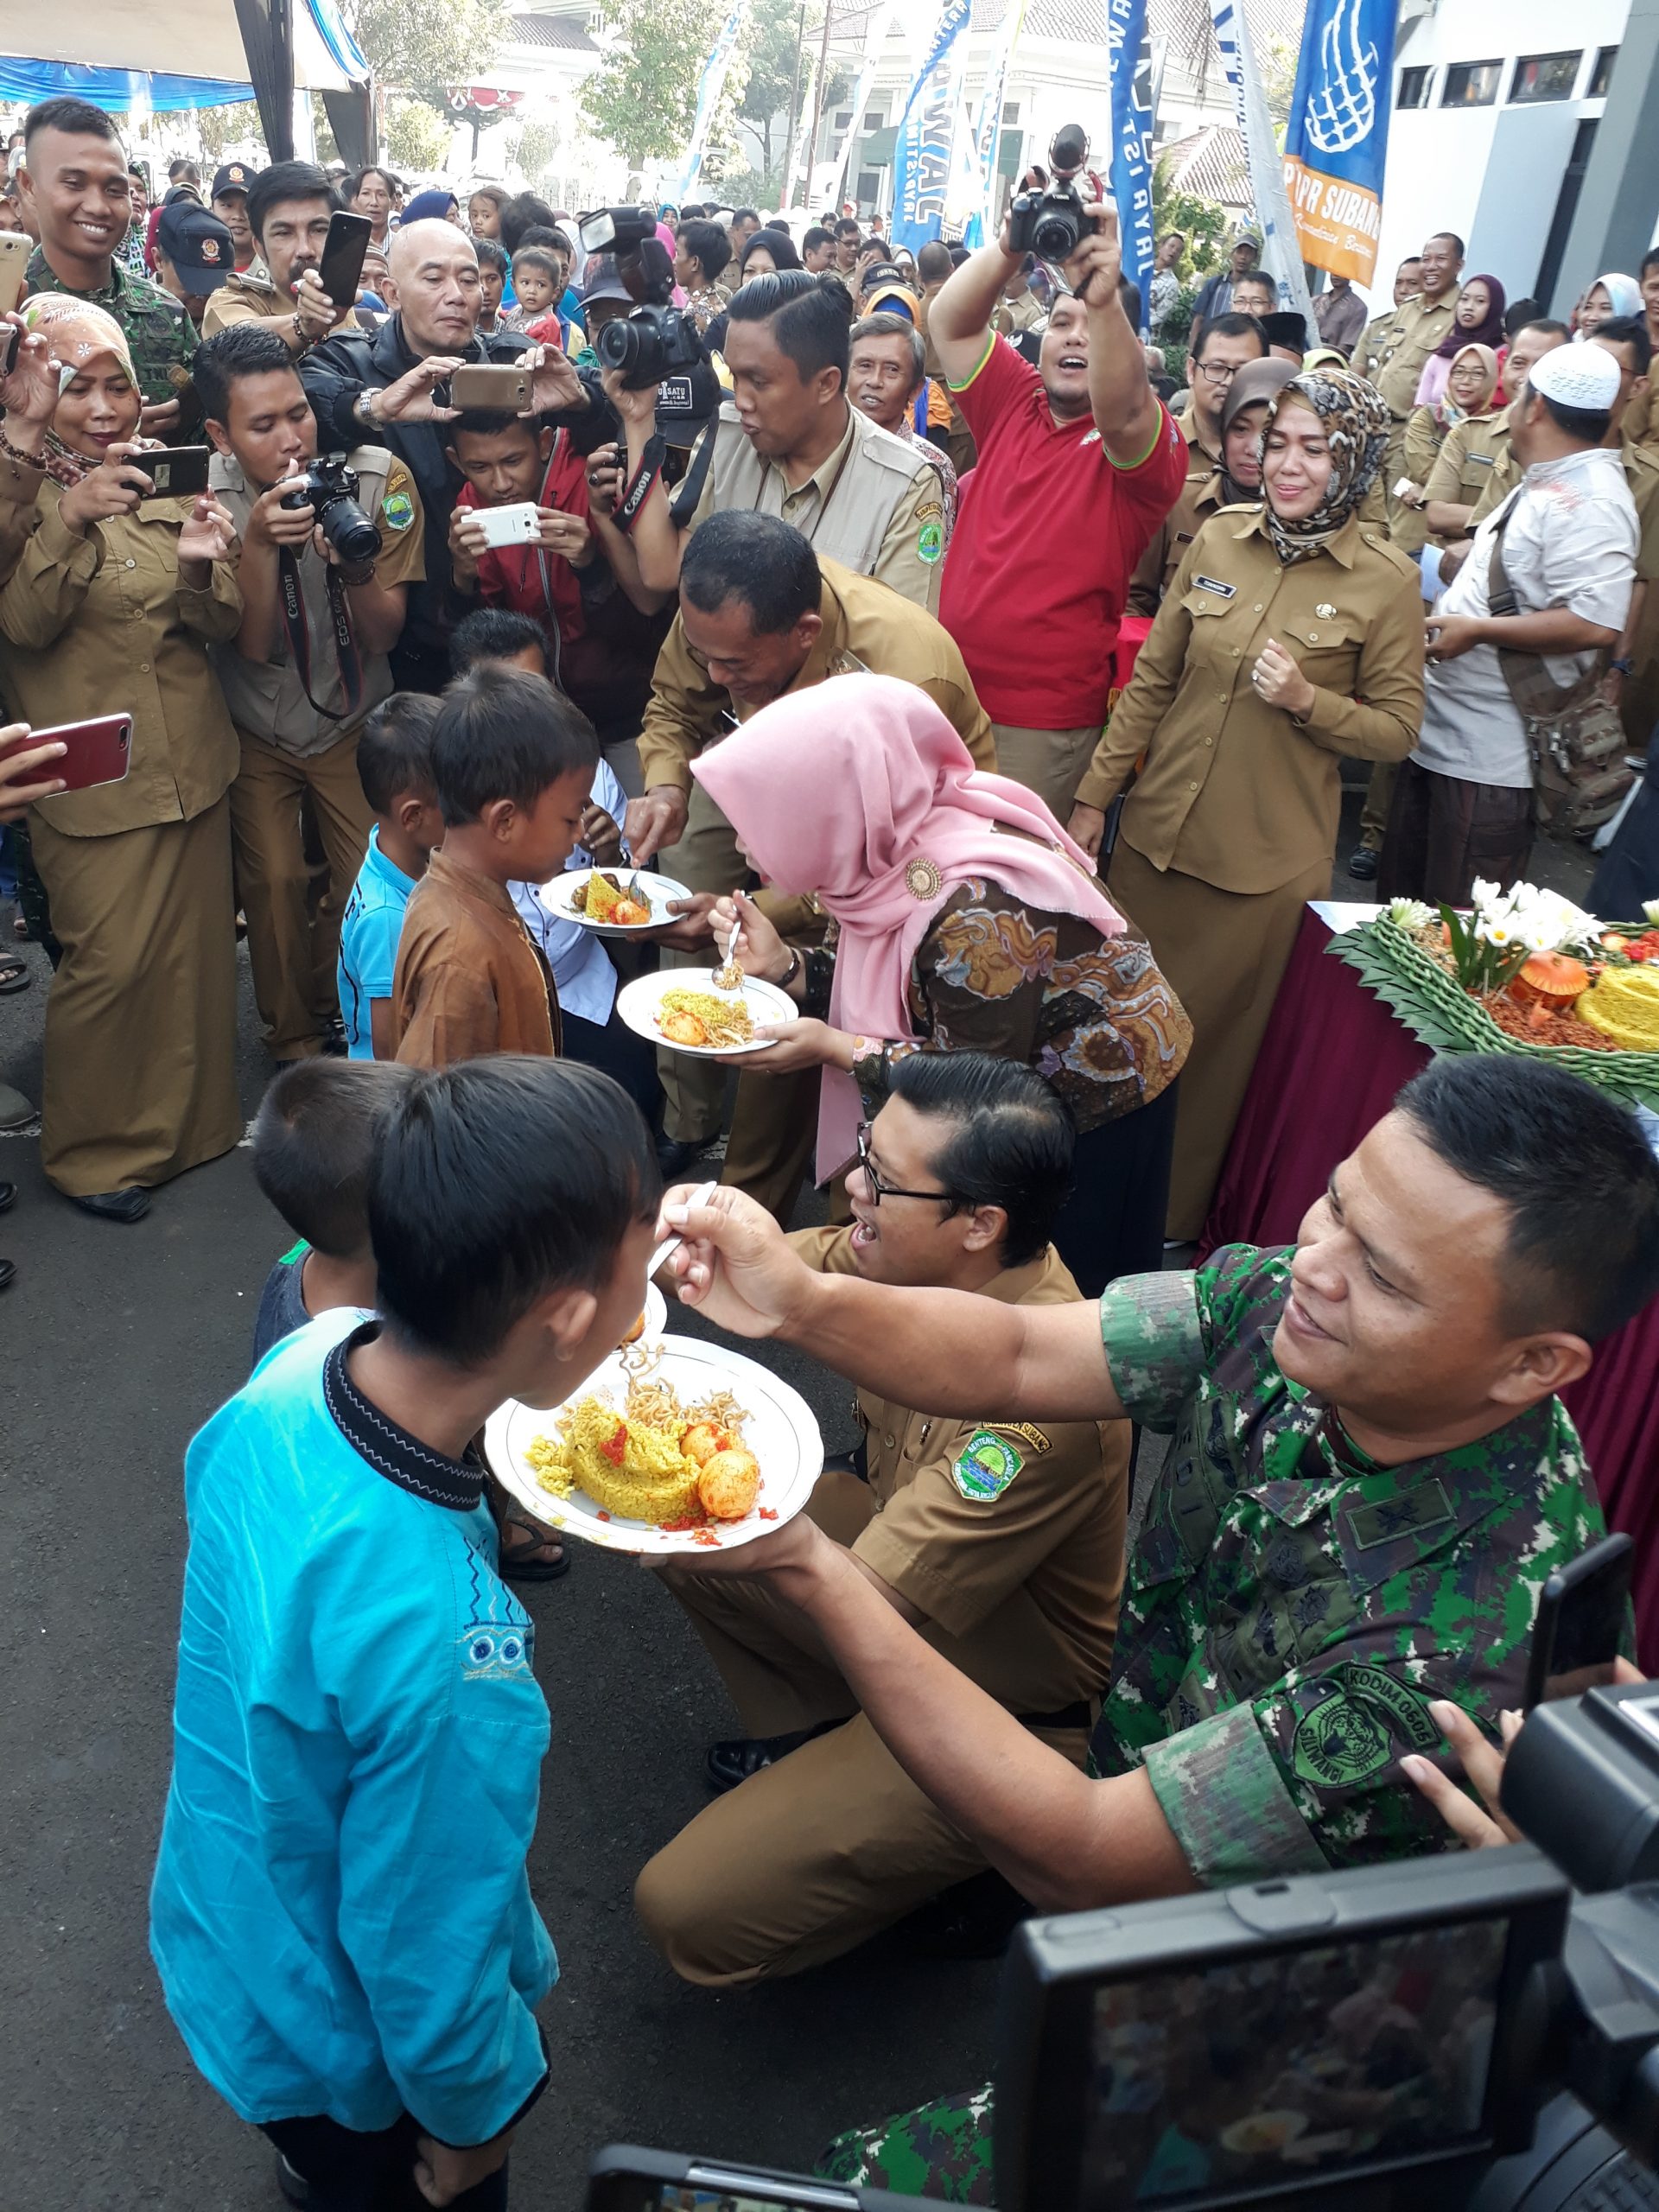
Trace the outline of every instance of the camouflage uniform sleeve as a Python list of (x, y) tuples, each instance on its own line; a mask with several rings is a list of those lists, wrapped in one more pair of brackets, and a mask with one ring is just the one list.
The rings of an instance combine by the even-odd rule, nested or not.
[(1260, 1312), (1264, 1271), (1275, 1272), (1283, 1262), (1252, 1246), (1219, 1247), (1205, 1265), (1192, 1273), (1160, 1273), (1121, 1278), (1108, 1286), (1099, 1300), (1102, 1337), (1114, 1386), (1128, 1417), (1161, 1433), (1173, 1430), (1182, 1403), (1192, 1392), (1217, 1351), (1232, 1343), (1240, 1320)]
[(975, 2091), (958, 2094), (837, 2137), (814, 2168), (819, 2177), (850, 2185), (937, 2199), (946, 2202), (987, 2206), (992, 2204), (994, 2094), (989, 2084)]

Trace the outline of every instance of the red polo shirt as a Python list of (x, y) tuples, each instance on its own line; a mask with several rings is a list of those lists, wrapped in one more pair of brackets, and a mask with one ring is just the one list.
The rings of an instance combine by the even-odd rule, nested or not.
[(1145, 458), (1131, 467), (1114, 463), (1089, 418), (1056, 424), (1040, 376), (1003, 337), (996, 336), (967, 385), (951, 387), (979, 449), (944, 569), (938, 617), (962, 651), (981, 702), (992, 720), (1021, 728), (1066, 729), (1103, 721), (1113, 683), (1114, 650), (1131, 575), (1142, 552), (1183, 490), (1189, 465), (1187, 448), (1166, 408)]

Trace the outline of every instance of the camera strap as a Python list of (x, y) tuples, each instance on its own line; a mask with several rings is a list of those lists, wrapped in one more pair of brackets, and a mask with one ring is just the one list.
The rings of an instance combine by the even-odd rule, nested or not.
[(653, 485), (661, 478), (666, 457), (666, 442), (660, 434), (654, 432), (645, 445), (639, 465), (629, 483), (615, 512), (614, 520), (625, 534), (629, 534)]
[(282, 547), (279, 553), (279, 572), (284, 624), (289, 651), (308, 703), (323, 719), (335, 723), (348, 721), (359, 707), (363, 693), (362, 670), (342, 578), (333, 563), (327, 563), (326, 587), (335, 641), (339, 669), (346, 701), (346, 712), (339, 715), (318, 703), (311, 693), (312, 658), (308, 623), (302, 595), (298, 561), (290, 549)]

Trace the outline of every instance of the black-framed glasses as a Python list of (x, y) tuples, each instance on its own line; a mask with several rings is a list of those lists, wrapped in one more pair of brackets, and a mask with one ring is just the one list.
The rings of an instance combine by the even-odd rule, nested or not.
[(856, 1146), (857, 1162), (869, 1186), (873, 1203), (879, 1205), (882, 1199), (893, 1198), (922, 1199), (950, 1205), (955, 1204), (952, 1193), (941, 1190), (925, 1192), (900, 1189), (883, 1182), (873, 1163), (870, 1154), (870, 1124), (861, 1122), (857, 1128)]

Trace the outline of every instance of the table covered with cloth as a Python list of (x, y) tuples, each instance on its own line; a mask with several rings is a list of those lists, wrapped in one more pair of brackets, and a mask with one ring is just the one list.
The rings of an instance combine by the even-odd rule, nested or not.
[[(1270, 1245), (1294, 1242), (1303, 1215), (1325, 1189), (1331, 1172), (1389, 1108), (1400, 1087), (1428, 1063), (1431, 1054), (1344, 963), (1329, 955), (1333, 922), (1318, 906), (1309, 906), (1280, 989), (1205, 1226), (1201, 1251), (1236, 1240)], [(1592, 1369), (1563, 1396), (1582, 1439), (1610, 1528), (1630, 1533), (1636, 1544), (1634, 1592), (1640, 1658), (1645, 1672), (1659, 1672), (1659, 1311), (1657, 1300), (1596, 1349)]]

